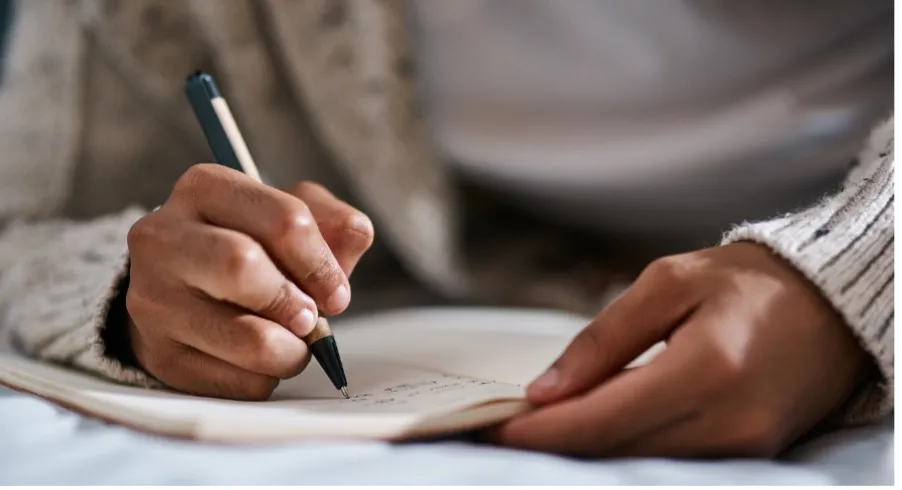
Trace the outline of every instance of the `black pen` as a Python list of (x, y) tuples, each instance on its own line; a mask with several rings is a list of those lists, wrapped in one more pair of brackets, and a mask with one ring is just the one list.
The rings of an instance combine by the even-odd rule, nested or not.
[[(208, 74), (198, 71), (187, 78), (185, 91), (217, 162), (246, 174), (257, 181), (261, 181), (260, 175), (228, 106), (226, 102), (219, 92), (212, 77)], [(313, 356), (321, 366), (336, 389), (340, 390), (345, 398), (349, 398), (347, 381), (334, 337), (326, 319), (321, 316), (317, 320), (315, 329), (303, 339), (308, 346)]]

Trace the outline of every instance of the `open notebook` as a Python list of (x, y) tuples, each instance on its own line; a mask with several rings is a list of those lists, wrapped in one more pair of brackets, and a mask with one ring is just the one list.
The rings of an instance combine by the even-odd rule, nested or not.
[(0, 354), (0, 383), (43, 397), (83, 413), (156, 434), (220, 442), (263, 442), (345, 438), (397, 440), (444, 435), (490, 425), (530, 409), (523, 397), (525, 384), (551, 363), (587, 320), (567, 315), (525, 310), (459, 309), (426, 309), (394, 312), (332, 324), (345, 363), (352, 399), (346, 400), (335, 390), (314, 360), (302, 375), (282, 383), (268, 402), (240, 402), (128, 387), (11, 354)]

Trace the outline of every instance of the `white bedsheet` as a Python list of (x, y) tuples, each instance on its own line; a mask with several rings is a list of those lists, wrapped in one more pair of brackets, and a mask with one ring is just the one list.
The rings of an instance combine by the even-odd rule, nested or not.
[[(158, 438), (91, 420), (31, 396), (0, 388), (0, 484), (450, 484), (799, 484), (893, 484), (893, 420), (880, 425), (828, 434), (793, 450), (778, 461), (744, 461), (692, 462), (645, 459), (585, 462), (539, 454), (477, 446), (457, 441), (394, 445), (378, 443), (312, 443), (275, 446), (220, 446)], [(469, 322), (481, 317), (479, 310), (436, 310), (385, 314), (372, 321), (423, 321), (426, 314), (431, 324)], [(507, 312), (504, 323), (524, 329), (578, 328), (580, 320), (527, 312)]]

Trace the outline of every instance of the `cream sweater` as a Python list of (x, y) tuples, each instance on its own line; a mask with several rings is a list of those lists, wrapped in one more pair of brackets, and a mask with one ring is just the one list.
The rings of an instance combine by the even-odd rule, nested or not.
[[(523, 284), (549, 284), (538, 276), (501, 274), (477, 261), (457, 262), (461, 250), (453, 224), (457, 201), (419, 125), (409, 80), (412, 74), (400, 8), (392, 1), (355, 3), (336, 12), (333, 1), (248, 0), (172, 2), (168, 0), (52, 2), (21, 1), (0, 96), (1, 113), (17, 115), (0, 120), (0, 217), (8, 222), (0, 233), (0, 319), (4, 331), (27, 354), (127, 383), (157, 387), (151, 376), (106, 357), (101, 333), (107, 326), (107, 313), (127, 261), (126, 232), (148, 207), (164, 199), (172, 179), (187, 165), (205, 158), (181, 98), (182, 75), (214, 58), (222, 80), (241, 86), (232, 102), (257, 153), (266, 152), (273, 174), (293, 178), (292, 168), (303, 164), (334, 165), (387, 236), (387, 244), (417, 279), (443, 293), (509, 299), (502, 291), (524, 291)], [(865, 382), (845, 413), (848, 422), (867, 422), (883, 416), (893, 407), (893, 209), (894, 192), (893, 123), (891, 117), (873, 131), (841, 192), (799, 212), (761, 222), (741, 224), (725, 236), (724, 243), (749, 239), (765, 244), (792, 263), (824, 292), (879, 368), (880, 376)], [(260, 19), (266, 19), (274, 37), (264, 43)], [(199, 31), (188, 31), (179, 22), (191, 22)], [(503, 257), (522, 257), (506, 247)], [(517, 273), (529, 268), (530, 262), (519, 262)], [(298, 109), (297, 100), (305, 101), (310, 110)], [(476, 271), (493, 273), (483, 282)], [(135, 85), (135, 80), (160, 82)], [(169, 40), (178, 37), (177, 49)]]

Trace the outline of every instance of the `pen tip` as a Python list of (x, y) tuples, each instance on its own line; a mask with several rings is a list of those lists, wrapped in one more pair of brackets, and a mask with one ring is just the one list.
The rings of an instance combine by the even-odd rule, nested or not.
[(348, 388), (346, 387), (341, 387), (340, 390), (345, 399), (349, 399), (350, 398)]

